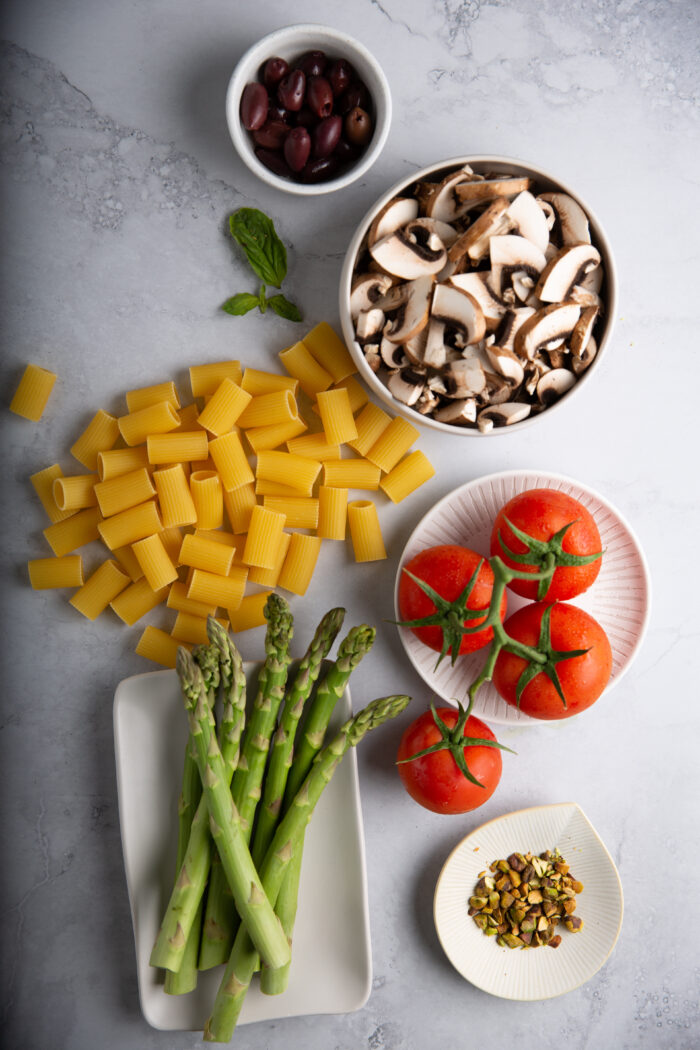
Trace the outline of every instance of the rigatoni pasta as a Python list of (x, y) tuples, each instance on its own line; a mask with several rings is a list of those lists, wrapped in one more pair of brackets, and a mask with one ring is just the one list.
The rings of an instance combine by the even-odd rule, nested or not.
[(288, 550), (291, 541), (292, 533), (287, 532), (283, 532), (280, 538), (280, 542), (276, 554), (274, 567), (267, 569), (253, 566), (249, 569), (248, 580), (253, 583), (267, 587), (276, 587)]
[(320, 550), (321, 542), (320, 537), (299, 533), (292, 533), (288, 550), (278, 580), (278, 586), (298, 595), (304, 595), (309, 585), (315, 569)]
[(241, 382), (241, 367), (239, 362), (235, 360), (191, 366), (189, 370), (192, 396), (196, 398), (203, 397), (213, 394), (224, 378), (229, 378), (239, 386)]
[(234, 565), (226, 577), (199, 569), (193, 569), (187, 593), (188, 597), (206, 604), (211, 604), (228, 609), (236, 609), (240, 604), (244, 593), (247, 576), (247, 567)]
[(224, 489), (230, 491), (254, 482), (254, 474), (249, 464), (238, 434), (232, 432), (216, 438), (209, 443), (209, 451), (219, 473)]
[(348, 522), (355, 559), (358, 562), (381, 560), (387, 557), (375, 504), (368, 500), (350, 501), (347, 510)]
[(368, 402), (360, 412), (356, 418), (357, 437), (348, 442), (349, 446), (360, 456), (364, 457), (391, 423), (391, 417), (372, 402)]
[(98, 505), (95, 490), (95, 485), (99, 477), (94, 474), (82, 475), (64, 476), (55, 479), (53, 483), (53, 498), (59, 510), (72, 512), (81, 509)]
[(344, 444), (356, 439), (358, 435), (357, 427), (351, 409), (347, 389), (340, 387), (324, 391), (320, 391), (317, 396), (317, 403), (326, 439), (329, 444)]
[(307, 430), (307, 425), (300, 416), (287, 421), (252, 428), (245, 431), (245, 436), (253, 452), (257, 453), (263, 450), (274, 449), (290, 439), (296, 438)]
[(177, 464), (171, 467), (157, 470), (153, 472), (153, 480), (157, 491), (163, 526), (167, 528), (194, 524), (197, 520), (196, 510), (182, 464)]
[(177, 656), (178, 645), (184, 644), (161, 629), (148, 624), (140, 637), (135, 650), (137, 654), (168, 668), (175, 668)]
[(180, 401), (175, 384), (171, 379), (161, 383), (148, 386), (129, 391), (125, 395), (128, 411), (132, 413), (162, 401), (169, 401), (175, 409), (180, 409)]
[(221, 575), (227, 575), (230, 571), (235, 555), (235, 548), (197, 535), (187, 534), (183, 540), (179, 556), (179, 563), (190, 567), (204, 570)]
[(258, 453), (256, 476), (260, 479), (286, 485), (297, 490), (298, 494), (307, 494), (319, 473), (321, 468), (320, 461), (275, 450), (265, 450)]
[(322, 539), (339, 540), (345, 540), (346, 528), (348, 493), (348, 489), (320, 485), (318, 499), (319, 509), (317, 533)]
[(166, 433), (179, 426), (179, 418), (176, 410), (170, 401), (164, 400), (118, 418), (117, 423), (123, 440), (130, 446), (138, 445), (144, 443), (150, 434)]
[(74, 608), (88, 619), (93, 620), (104, 611), (112, 600), (131, 583), (129, 576), (123, 572), (119, 565), (115, 561), (110, 559), (102, 563), (83, 585), (71, 598), (69, 602)]
[(324, 483), (327, 486), (354, 489), (378, 490), (381, 474), (379, 467), (363, 458), (355, 458), (335, 461), (325, 461), (323, 465), (324, 473)]
[(298, 417), (297, 403), (293, 394), (290, 389), (282, 389), (251, 397), (247, 406), (241, 414), (238, 421), (240, 427), (247, 429), (295, 421)]
[(257, 505), (252, 511), (246, 542), (242, 555), (242, 560), (245, 565), (269, 569), (274, 567), (277, 551), (285, 524), (285, 514), (273, 510), (263, 506)]
[(124, 623), (131, 626), (158, 605), (165, 601), (168, 594), (168, 588), (164, 587), (158, 590), (153, 590), (146, 578), (141, 578), (128, 586), (123, 590), (110, 602), (110, 606), (115, 613)]
[(222, 381), (207, 402), (198, 419), (199, 425), (217, 436), (224, 434), (231, 430), (252, 399), (250, 394), (245, 391), (236, 383), (226, 376)]
[(435, 469), (422, 451), (416, 450), (400, 462), (387, 474), (382, 479), (380, 486), (387, 496), (395, 503), (399, 502), (435, 475)]
[(190, 489), (195, 506), (197, 518), (197, 527), (207, 529), (216, 529), (221, 527), (223, 523), (223, 490), (220, 478), (216, 471), (201, 470), (190, 473)]
[(99, 534), (107, 546), (111, 550), (133, 543), (161, 530), (163, 525), (158, 509), (153, 499), (145, 503), (123, 511), (111, 517), (100, 521), (97, 527)]
[(121, 475), (129, 473), (142, 467), (148, 467), (149, 463), (146, 447), (141, 446), (128, 447), (103, 450), (97, 453), (97, 469), (100, 481), (107, 481)]
[(29, 363), (26, 367), (22, 377), (9, 406), (12, 412), (31, 421), (39, 421), (45, 409), (57, 378), (56, 374), (42, 367)]
[(147, 437), (147, 452), (148, 462), (153, 465), (162, 465), (178, 462), (205, 461), (208, 456), (208, 436), (204, 429), (190, 431), (178, 430), (163, 434), (152, 434)]
[(158, 534), (153, 534), (132, 544), (132, 549), (143, 571), (145, 578), (154, 591), (160, 590), (176, 580), (178, 576), (177, 570), (169, 556)]
[(263, 502), (265, 508), (285, 516), (285, 526), (291, 528), (316, 529), (318, 524), (319, 514), (319, 498), (278, 496), (265, 496)]
[(304, 392), (312, 398), (320, 391), (328, 389), (333, 383), (333, 376), (316, 361), (303, 342), (298, 342), (291, 347), (279, 353), (281, 362), (290, 375), (297, 379)]
[(332, 377), (334, 384), (357, 372), (357, 368), (347, 348), (331, 326), (326, 322), (321, 322), (303, 337), (303, 343), (313, 357)]
[(62, 557), (51, 557), (28, 560), (28, 570), (31, 587), (36, 590), (66, 588), (76, 588), (83, 585), (83, 576), (82, 557), (78, 555), (69, 555)]
[(282, 390), (290, 390), (295, 397), (298, 386), (298, 380), (292, 377), (248, 367), (244, 370), (241, 382), (242, 388), (254, 397), (260, 395)]
[(154, 496), (156, 492), (149, 473), (146, 467), (141, 467), (130, 472), (118, 475), (110, 480), (99, 482), (94, 486), (94, 494), (103, 516), (108, 517), (129, 508), (145, 502)]
[(223, 499), (226, 512), (232, 531), (236, 534), (241, 534), (247, 532), (252, 510), (257, 504), (255, 485), (250, 483), (229, 491), (223, 490)]
[(233, 632), (237, 633), (266, 624), (266, 618), (264, 614), (264, 609), (267, 599), (272, 592), (267, 590), (245, 596), (237, 609), (229, 611), (230, 628)]
[(31, 475), (30, 481), (50, 521), (56, 523), (63, 520), (73, 514), (73, 510), (61, 510), (57, 505), (53, 495), (53, 485), (55, 480), (64, 476), (61, 467), (56, 463)]
[(187, 586), (184, 582), (176, 581), (169, 588), (167, 599), (167, 607), (179, 611), (187, 612), (193, 615), (206, 618), (207, 616), (216, 614), (217, 605), (198, 601), (187, 597)]
[(341, 449), (339, 444), (329, 444), (326, 440), (325, 434), (322, 432), (305, 434), (299, 437), (295, 437), (286, 441), (287, 449), (292, 454), (304, 456), (321, 461), (328, 459), (341, 459)]
[(100, 408), (96, 413), (88, 425), (71, 447), (70, 451), (73, 457), (89, 470), (93, 471), (97, 469), (99, 453), (112, 449), (119, 436), (118, 419)]
[(381, 434), (375, 443), (366, 454), (367, 459), (378, 466), (382, 472), (389, 472), (398, 462), (419, 437), (419, 431), (410, 423), (400, 417), (395, 417)]
[(90, 507), (72, 514), (68, 517), (52, 524), (43, 530), (43, 534), (57, 557), (61, 557), (99, 538), (100, 534), (98, 530), (102, 518), (98, 507)]

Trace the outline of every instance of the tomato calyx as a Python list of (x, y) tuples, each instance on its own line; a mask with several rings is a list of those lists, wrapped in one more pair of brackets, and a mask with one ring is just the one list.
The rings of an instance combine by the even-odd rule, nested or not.
[(536, 566), (542, 570), (543, 575), (539, 576), (537, 599), (541, 601), (545, 598), (555, 571), (559, 567), (574, 567), (587, 565), (601, 558), (603, 554), (603, 550), (589, 555), (576, 555), (564, 550), (562, 544), (567, 532), (578, 521), (574, 520), (565, 525), (547, 540), (538, 539), (514, 525), (507, 517), (503, 518), (511, 531), (528, 549), (523, 553), (513, 551), (505, 542), (499, 529), (498, 534), (498, 543), (504, 553), (518, 564)]
[[(585, 655), (590, 649), (582, 649), (566, 651), (553, 650), (551, 638), (551, 613), (553, 606), (549, 604), (543, 611), (540, 627), (540, 633), (536, 651), (546, 658), (544, 663), (530, 661), (519, 676), (516, 688), (516, 701), (519, 710), (522, 695), (526, 687), (540, 672), (550, 679), (563, 703), (565, 709), (568, 705), (557, 672), (557, 664), (565, 660)], [(504, 647), (509, 651), (514, 652), (513, 648), (508, 644)]]
[(459, 715), (454, 727), (450, 728), (438, 714), (435, 706), (431, 703), (430, 708), (434, 722), (441, 735), (441, 739), (432, 745), (419, 751), (405, 759), (400, 759), (397, 764), (407, 763), (441, 750), (449, 750), (459, 770), (468, 781), (483, 789), (485, 785), (474, 776), (469, 769), (464, 754), (464, 748), (471, 746), (486, 746), (513, 753), (512, 749), (493, 740), (465, 736), (465, 727), (471, 711), (471, 703), (466, 709), (462, 704), (457, 703)]
[[(478, 576), (485, 561), (482, 557), (462, 591), (455, 600), (449, 601), (443, 597), (425, 581), (419, 578), (404, 567), (403, 572), (412, 580), (435, 605), (435, 612), (418, 619), (402, 621), (392, 621), (399, 626), (410, 628), (432, 626), (440, 627), (442, 631), (442, 646), (435, 668), (436, 670), (446, 655), (450, 652), (451, 664), (455, 665), (463, 635), (472, 632), (474, 628), (464, 627), (464, 620), (484, 620), (484, 615), (489, 612), (489, 608), (471, 609), (466, 606), (476, 584)], [(481, 630), (485, 624), (481, 622), (475, 627)]]

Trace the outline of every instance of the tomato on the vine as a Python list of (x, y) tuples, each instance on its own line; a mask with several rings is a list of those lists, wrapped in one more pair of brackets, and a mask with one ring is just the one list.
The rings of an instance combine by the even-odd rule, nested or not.
[[(493, 572), (486, 559), (469, 548), (457, 545), (438, 545), (421, 551), (403, 566), (399, 581), (398, 600), (401, 622), (410, 628), (422, 642), (443, 655), (449, 653), (453, 663), (457, 655), (473, 652), (486, 646), (494, 636), (490, 626), (472, 634), (461, 634), (460, 625), (475, 627), (484, 621), (488, 612), (494, 581)], [(436, 603), (411, 576), (415, 576), (442, 598), (442, 608), (437, 608)], [(506, 613), (506, 598), (504, 594), (499, 614), (502, 621)], [(474, 615), (474, 611), (483, 611), (483, 615)]]
[[(508, 704), (536, 718), (553, 720), (567, 718), (591, 706), (604, 691), (612, 671), (612, 652), (606, 633), (594, 618), (578, 607), (564, 603), (535, 602), (520, 609), (506, 621), (504, 628), (510, 638), (545, 653), (547, 660), (544, 664), (529, 663), (522, 657), (501, 648), (493, 671), (493, 685)], [(557, 690), (556, 681), (560, 687), (563, 698)]]
[[(537, 581), (513, 580), (507, 585), (516, 593), (526, 598), (553, 601), (573, 598), (588, 589), (596, 579), (601, 567), (601, 537), (592, 515), (578, 500), (558, 490), (541, 488), (528, 490), (513, 497), (499, 512), (495, 520), (490, 543), (491, 554), (499, 556), (507, 566), (529, 574), (539, 571), (543, 566), (536, 563), (536, 559), (544, 559), (548, 548), (552, 555), (552, 564), (556, 565), (549, 586), (540, 588)], [(529, 540), (517, 535), (511, 526), (528, 536)]]
[[(458, 814), (476, 809), (490, 798), (500, 781), (502, 768), (501, 747), (489, 727), (472, 715), (464, 721), (465, 713), (461, 708), (441, 707), (426, 711), (410, 724), (402, 735), (397, 756), (400, 777), (409, 795), (422, 806), (434, 812), (446, 814)], [(465, 765), (468, 772), (478, 783), (469, 779), (460, 765)], [(433, 748), (427, 755), (418, 753)], [(463, 759), (458, 765), (460, 751)]]

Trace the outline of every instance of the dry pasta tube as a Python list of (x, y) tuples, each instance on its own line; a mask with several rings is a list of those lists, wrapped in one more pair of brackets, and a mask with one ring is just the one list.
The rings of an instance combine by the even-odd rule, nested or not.
[(83, 574), (82, 559), (80, 555), (69, 555), (60, 558), (54, 557), (35, 559), (28, 561), (28, 569), (31, 587), (35, 590), (62, 588), (76, 588), (83, 585)]
[(198, 528), (213, 530), (221, 527), (223, 523), (223, 490), (220, 478), (217, 472), (202, 470), (192, 472), (190, 476), (190, 489), (196, 511)]
[(222, 576), (199, 569), (193, 569), (187, 593), (187, 597), (207, 604), (211, 604), (228, 609), (235, 609), (239, 606), (243, 596), (248, 573), (247, 568), (242, 566), (233, 566), (228, 576)]
[(285, 515), (285, 527), (291, 528), (316, 529), (318, 525), (319, 513), (319, 500), (315, 498), (304, 497), (264, 496), (263, 506), (267, 509)]
[(161, 530), (163, 525), (154, 500), (152, 500), (121, 512), (107, 519), (100, 521), (97, 527), (100, 535), (107, 546), (110, 550), (131, 544)]
[(254, 482), (254, 475), (247, 458), (238, 433), (232, 432), (216, 438), (209, 443), (209, 452), (215, 464), (225, 490), (230, 491)]
[(134, 553), (131, 545), (127, 545), (115, 549), (111, 551), (113, 558), (117, 560), (123, 569), (130, 577), (133, 582), (135, 582), (143, 577), (143, 571)]
[(229, 610), (230, 628), (235, 633), (240, 632), (266, 624), (266, 618), (264, 614), (264, 609), (267, 599), (272, 592), (268, 590), (245, 596), (237, 610)]
[(103, 521), (98, 507), (91, 507), (78, 512), (63, 520), (52, 524), (42, 531), (57, 558), (61, 557), (99, 538), (99, 524)]
[(158, 496), (163, 525), (166, 528), (189, 525), (197, 522), (197, 515), (195, 506), (183, 468), (182, 464), (177, 464), (171, 467), (154, 471), (153, 478)]
[(148, 612), (164, 601), (168, 593), (168, 588), (164, 587), (155, 591), (144, 577), (129, 586), (119, 594), (110, 602), (110, 606), (117, 616), (127, 625), (132, 626)]
[(132, 446), (143, 444), (149, 435), (168, 432), (176, 428), (179, 424), (179, 418), (176, 410), (169, 401), (162, 401), (132, 413), (119, 417), (117, 421), (121, 435), (127, 445)]
[(326, 441), (325, 434), (322, 432), (305, 434), (302, 436), (287, 440), (287, 450), (292, 454), (304, 456), (323, 462), (328, 459), (341, 459), (341, 450), (339, 444), (330, 444)]
[(238, 420), (238, 425), (244, 429), (290, 422), (298, 418), (297, 404), (293, 393), (288, 388), (251, 397), (247, 406), (241, 414)]
[(348, 493), (348, 489), (330, 487), (321, 485), (318, 492), (319, 514), (317, 533), (322, 539), (345, 540), (346, 528)]
[(381, 434), (375, 443), (367, 453), (366, 458), (379, 467), (382, 472), (390, 472), (420, 435), (416, 427), (400, 417), (395, 417)]
[(246, 565), (269, 569), (274, 568), (278, 548), (285, 524), (285, 514), (258, 505), (253, 509), (246, 541), (242, 556), (242, 562)]
[(353, 414), (357, 413), (361, 408), (369, 402), (369, 396), (365, 387), (356, 379), (354, 375), (350, 375), (335, 385), (342, 387), (347, 390)]
[(356, 562), (362, 562), (386, 559), (386, 552), (381, 532), (377, 511), (373, 502), (368, 500), (359, 500), (348, 503), (348, 523)]
[(305, 594), (311, 580), (321, 548), (321, 539), (316, 536), (312, 536), (301, 533), (292, 533), (288, 551), (278, 581), (278, 586), (299, 595)]
[(319, 391), (324, 390), (331, 386), (333, 379), (332, 375), (322, 367), (313, 357), (303, 342), (298, 342), (291, 347), (279, 353), (281, 362), (288, 373), (299, 381), (301, 388), (313, 399)]
[(146, 467), (142, 467), (125, 474), (121, 474), (109, 480), (97, 483), (94, 488), (94, 492), (101, 511), (104, 517), (108, 517), (144, 502), (154, 496), (156, 492), (149, 473)]
[(10, 404), (10, 411), (31, 421), (39, 421), (44, 411), (57, 377), (55, 373), (36, 365), (30, 363), (26, 367), (22, 377)]
[(317, 396), (317, 403), (326, 439), (329, 444), (342, 444), (347, 443), (357, 438), (358, 430), (351, 409), (347, 390), (341, 387), (319, 392)]
[(201, 365), (191, 366), (189, 370), (192, 396), (196, 398), (212, 395), (225, 378), (231, 379), (235, 384), (240, 385), (241, 381), (241, 367), (238, 361), (232, 360)]
[(144, 630), (136, 647), (136, 653), (167, 668), (175, 668), (178, 648), (181, 643), (162, 630), (151, 625), (147, 625)]
[(311, 497), (313, 490), (313, 482), (309, 482), (305, 488), (297, 488), (264, 479), (257, 479), (255, 485), (255, 493), (259, 496), (298, 496)]
[(245, 541), (245, 537), (231, 532), (220, 529), (205, 529), (198, 526), (195, 530), (194, 535), (213, 542), (233, 547), (236, 552), (243, 549)]
[(88, 507), (96, 506), (98, 501), (95, 492), (95, 485), (98, 479), (96, 473), (86, 475), (79, 475), (57, 478), (53, 484), (53, 494), (56, 504), (60, 510), (74, 511)]
[(178, 410), (179, 424), (177, 431), (193, 431), (201, 429), (198, 420), (200, 410), (198, 404), (193, 402)]
[(105, 411), (100, 409), (70, 449), (71, 455), (90, 471), (97, 470), (99, 453), (111, 450), (119, 437), (118, 419)]
[(158, 534), (169, 557), (173, 564), (177, 564), (182, 543), (182, 530), (178, 527), (169, 527), (161, 530)]
[(143, 571), (145, 578), (154, 591), (164, 588), (177, 579), (177, 570), (170, 558), (158, 534), (154, 534), (136, 542), (132, 546), (133, 551)]
[(221, 575), (227, 575), (231, 569), (235, 554), (235, 548), (193, 534), (189, 534), (184, 537), (179, 555), (180, 564), (214, 573)]
[(385, 493), (394, 503), (398, 503), (435, 475), (435, 469), (422, 451), (418, 450), (409, 455), (399, 463), (382, 479), (380, 486)]
[(259, 479), (286, 485), (296, 490), (298, 494), (307, 494), (319, 473), (321, 466), (320, 461), (301, 456), (296, 456), (290, 453), (272, 450), (265, 450), (258, 453), (256, 474)]
[(209, 640), (207, 632), (207, 622), (206, 618), (195, 616), (187, 612), (179, 611), (171, 632), (172, 637), (182, 642), (199, 645), (205, 645), (209, 644)]
[(169, 401), (175, 409), (180, 409), (180, 401), (175, 384), (171, 379), (160, 383), (126, 392), (126, 400), (128, 412), (132, 413), (163, 401)]
[(356, 366), (344, 343), (327, 322), (321, 322), (303, 337), (303, 343), (312, 355), (333, 378), (333, 382), (337, 383), (358, 371)]
[(146, 448), (141, 446), (104, 450), (97, 453), (97, 469), (101, 483), (117, 477), (132, 472), (143, 467), (147, 467), (149, 462)]
[(251, 396), (228, 377), (224, 378), (206, 404), (198, 419), (199, 425), (217, 436), (221, 435), (230, 431), (251, 401)]
[(223, 496), (224, 505), (231, 528), (235, 535), (247, 532), (252, 511), (257, 504), (255, 485), (251, 483), (230, 491), (224, 489)]
[(149, 464), (158, 465), (178, 462), (205, 461), (208, 455), (208, 438), (205, 430), (178, 431), (162, 434), (149, 435), (147, 439), (147, 456)]
[(69, 510), (61, 511), (56, 504), (53, 494), (53, 484), (56, 479), (63, 477), (63, 472), (57, 463), (35, 473), (30, 476), (30, 481), (47, 515), (52, 523), (60, 522), (75, 512)]
[(215, 614), (217, 606), (215, 605), (196, 601), (187, 597), (187, 585), (183, 582), (177, 581), (172, 584), (168, 592), (167, 603), (168, 608), (189, 613), (193, 615), (206, 618), (207, 616)]
[(280, 390), (290, 390), (295, 397), (299, 382), (293, 377), (247, 367), (243, 373), (241, 384), (242, 388), (254, 397)]
[(130, 579), (113, 559), (103, 562), (84, 584), (71, 598), (69, 602), (73, 607), (88, 619), (93, 620), (104, 610), (115, 597), (131, 583)]
[(383, 432), (387, 429), (391, 422), (391, 417), (372, 402), (368, 402), (356, 418), (357, 438), (348, 442), (349, 446), (360, 456), (364, 457), (378, 440)]
[(295, 438), (306, 431), (308, 425), (298, 416), (296, 419), (291, 420), (266, 426), (255, 427), (245, 431), (245, 436), (253, 451), (257, 453), (262, 450), (274, 449), (286, 441)]
[(266, 569), (258, 567), (251, 567), (248, 575), (248, 579), (251, 583), (255, 583), (262, 586), (274, 588), (277, 584), (288, 550), (291, 540), (292, 533), (283, 532), (276, 556), (274, 568)]
[(324, 462), (324, 484), (327, 486), (354, 489), (378, 490), (381, 473), (379, 467), (365, 459), (350, 459)]

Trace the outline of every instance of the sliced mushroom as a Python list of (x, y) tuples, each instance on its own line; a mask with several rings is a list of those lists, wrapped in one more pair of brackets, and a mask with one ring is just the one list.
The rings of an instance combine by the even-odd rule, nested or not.
[(414, 198), (407, 198), (399, 197), (391, 200), (381, 209), (371, 224), (367, 236), (368, 245), (371, 246), (381, 239), (388, 236), (418, 216), (419, 208), (418, 201)]
[(423, 365), (440, 370), (446, 362), (448, 349), (445, 343), (445, 337), (446, 327), (445, 323), (432, 317), (428, 325), (428, 331), (423, 354)]
[(402, 345), (394, 343), (384, 337), (379, 346), (379, 353), (384, 366), (390, 369), (395, 369), (404, 367), (407, 363), (407, 359)]
[(437, 234), (418, 226), (414, 223), (410, 223), (369, 247), (370, 253), (375, 261), (387, 272), (407, 280), (412, 280), (422, 276), (435, 274), (442, 269), (447, 259), (447, 254), (444, 244)]
[(477, 404), (475, 398), (460, 398), (442, 406), (435, 414), (434, 418), (441, 422), (459, 425), (470, 424), (476, 422), (477, 412)]
[(418, 334), (428, 323), (430, 304), (434, 282), (434, 276), (425, 276), (410, 282), (405, 286), (405, 297), (400, 305), (392, 322), (385, 330), (386, 337), (393, 342), (404, 343)]
[(412, 230), (416, 233), (421, 230), (437, 235), (445, 246), (449, 248), (459, 236), (458, 232), (454, 226), (448, 223), (438, 219), (427, 217), (421, 217), (413, 220), (407, 225), (407, 232)]
[(512, 198), (524, 191), (529, 189), (531, 182), (530, 178), (519, 176), (498, 175), (491, 178), (485, 178), (480, 180), (462, 181), (455, 188), (455, 193), (458, 200), (466, 203), (470, 206), (487, 202), (500, 197)]
[(601, 297), (598, 293), (588, 290), (582, 285), (577, 285), (572, 288), (569, 297), (570, 300), (577, 303), (580, 307), (585, 308), (593, 307), (600, 312), (603, 306), (603, 302)]
[(462, 184), (471, 172), (461, 169), (444, 178), (422, 202), (426, 216), (450, 223), (466, 213), (472, 205), (471, 201), (463, 202), (456, 194), (457, 187)]
[(495, 333), (495, 344), (507, 350), (513, 350), (515, 346), (515, 339), (518, 331), (536, 312), (534, 308), (530, 307), (521, 307), (513, 309), (508, 309), (504, 314), (502, 321)]
[(599, 312), (595, 306), (583, 308), (581, 315), (572, 332), (570, 340), (570, 349), (573, 356), (579, 358), (581, 357), (591, 336)]
[(477, 426), (481, 433), (488, 433), (495, 427), (511, 425), (526, 418), (530, 415), (531, 408), (530, 404), (519, 402), (506, 402), (499, 405), (486, 407), (479, 412), (477, 419)]
[(523, 272), (537, 279), (546, 266), (546, 260), (544, 254), (529, 241), (518, 235), (493, 236), (490, 240), (491, 285), (496, 295), (503, 298), (505, 290), (509, 287), (513, 273)]
[(414, 409), (423, 415), (432, 415), (440, 404), (440, 399), (426, 386), (414, 406)]
[(507, 198), (500, 198), (492, 203), (468, 228), (452, 245), (448, 252), (448, 260), (457, 267), (467, 257), (475, 266), (488, 254), (490, 237), (506, 234), (513, 228), (513, 223), (508, 213), (509, 203)]
[(550, 369), (560, 369), (565, 367), (570, 355), (566, 352), (566, 348), (562, 343), (562, 347), (550, 348), (541, 351), (542, 359), (547, 361)]
[(359, 275), (353, 279), (350, 300), (350, 313), (354, 322), (360, 313), (370, 309), (375, 306), (377, 302), (392, 286), (394, 279), (391, 275), (367, 273)]
[(523, 382), (525, 374), (523, 363), (513, 351), (497, 345), (485, 349), (492, 367), (501, 375), (511, 381), (514, 387), (518, 386)]
[(551, 303), (561, 303), (568, 298), (573, 288), (581, 282), (586, 275), (600, 264), (600, 254), (594, 246), (588, 243), (563, 247), (541, 272), (536, 289), (536, 294), (541, 301)]
[(483, 313), (487, 332), (496, 331), (500, 325), (507, 308), (505, 304), (494, 296), (489, 283), (490, 273), (481, 271), (473, 271), (468, 273), (456, 274), (449, 278), (449, 283), (470, 294), (479, 304)]
[(379, 348), (377, 344), (366, 344), (363, 348), (365, 359), (371, 370), (375, 373), (377, 373), (381, 367), (382, 363), (379, 352)]
[(549, 229), (545, 215), (533, 194), (526, 190), (519, 194), (509, 205), (507, 213), (516, 231), (533, 244), (538, 250), (544, 254), (549, 242)]
[(531, 396), (535, 396), (537, 385), (542, 377), (544, 375), (551, 370), (549, 363), (541, 354), (536, 354), (532, 360), (525, 363), (525, 369), (524, 390)]
[(545, 219), (547, 225), (548, 231), (552, 230), (556, 221), (556, 214), (554, 209), (550, 202), (545, 200), (541, 197), (537, 197), (536, 201), (538, 205), (544, 213)]
[(462, 334), (464, 345), (476, 343), (483, 339), (486, 328), (484, 315), (478, 302), (472, 295), (453, 285), (437, 284), (434, 290), (431, 307), (431, 317), (436, 320), (442, 321)]
[(576, 377), (573, 372), (563, 368), (556, 368), (547, 372), (539, 381), (536, 388), (538, 400), (545, 406), (551, 405), (556, 401), (576, 383)]
[(474, 358), (456, 360), (447, 365), (443, 372), (443, 376), (445, 387), (445, 396), (449, 398), (463, 398), (478, 395), (486, 387), (486, 377), (479, 361)]
[(399, 370), (390, 376), (387, 384), (390, 391), (395, 398), (402, 403), (411, 406), (415, 404), (424, 390), (426, 381), (425, 375), (409, 367)]
[(560, 238), (562, 246), (580, 243), (591, 243), (588, 219), (582, 207), (572, 198), (568, 194), (552, 192), (540, 194), (539, 199), (551, 205), (556, 215), (556, 220), (553, 231)]
[(426, 344), (429, 324), (426, 324), (420, 331), (410, 338), (402, 342), (401, 346), (407, 358), (412, 364), (417, 365), (422, 364)]
[(572, 360), (572, 367), (575, 375), (578, 377), (588, 368), (595, 358), (598, 350), (597, 343), (594, 337), (590, 336), (581, 357), (574, 357)]
[(520, 328), (516, 334), (514, 346), (515, 352), (521, 356), (532, 359), (537, 352), (560, 338), (568, 338), (580, 316), (580, 307), (574, 303), (553, 304), (536, 311)]
[(510, 401), (517, 387), (505, 376), (489, 371), (485, 371), (486, 383), (485, 387), (479, 396), (479, 400), (482, 405), (495, 405), (504, 403)]
[[(537, 301), (537, 297), (534, 292), (536, 282), (534, 277), (525, 270), (516, 270), (511, 274), (512, 292), (513, 303), (517, 300), (525, 304), (532, 302)], [(504, 298), (509, 299), (508, 288), (504, 293)]]
[(368, 310), (361, 311), (357, 318), (355, 326), (357, 339), (361, 343), (375, 341), (385, 324), (385, 316), (383, 310), (375, 307)]

